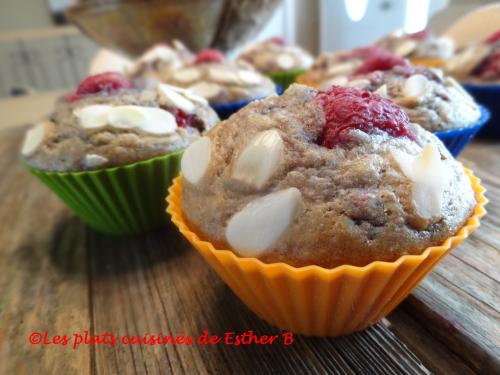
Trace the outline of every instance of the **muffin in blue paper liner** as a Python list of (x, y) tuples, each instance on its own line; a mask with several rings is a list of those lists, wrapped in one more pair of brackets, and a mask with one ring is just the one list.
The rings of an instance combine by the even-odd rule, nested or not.
[(277, 92), (276, 86), (270, 78), (262, 74), (247, 64), (237, 64), (229, 61), (220, 51), (210, 49), (199, 52), (191, 63), (185, 64), (172, 72), (165, 83), (185, 89), (188, 94), (195, 94), (205, 99), (208, 104), (216, 111), (221, 119), (225, 119), (252, 101), (266, 97)]
[[(230, 103), (212, 104), (210, 105), (215, 111), (221, 120), (225, 120), (245, 106), (254, 101), (263, 99), (266, 97), (259, 97), (252, 99)], [(275, 91), (277, 95), (281, 95), (283, 93), (283, 89), (281, 87), (277, 86)]]
[(489, 110), (482, 106), (480, 106), (481, 114), (480, 118), (472, 125), (468, 127), (446, 131), (440, 131), (434, 133), (444, 144), (453, 156), (457, 157), (461, 152), (474, 137), (483, 127), (488, 122), (490, 118), (490, 114)]
[(488, 109), (490, 113), (490, 116), (486, 123), (478, 133), (478, 136), (488, 138), (500, 139), (500, 84), (477, 84), (467, 83), (463, 84), (464, 88), (473, 96), (476, 101)]
[(212, 104), (211, 106), (215, 111), (218, 115), (221, 120), (224, 120), (228, 118), (234, 113), (235, 113), (253, 101), (256, 100), (263, 99), (261, 98), (255, 98), (257, 99), (253, 99), (236, 102), (232, 103)]

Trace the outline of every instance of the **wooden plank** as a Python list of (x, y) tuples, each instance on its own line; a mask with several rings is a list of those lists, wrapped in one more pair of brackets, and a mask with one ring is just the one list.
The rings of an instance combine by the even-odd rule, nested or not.
[[(411, 331), (411, 326), (420, 325), (464, 361), (467, 366), (476, 371), (484, 373), (498, 373), (500, 369), (500, 302), (499, 298), (500, 282), (500, 234), (498, 230), (500, 222), (499, 218), (500, 208), (500, 182), (498, 166), (500, 159), (500, 144), (494, 143), (477, 142), (469, 146), (460, 158), (464, 165), (473, 169), (487, 189), (487, 195), (490, 201), (487, 207), (488, 213), (481, 223), (481, 227), (457, 249), (439, 263), (436, 267), (401, 305), (398, 311), (390, 316), (389, 321), (394, 316), (393, 327), (401, 335)], [(410, 347), (424, 359), (431, 358), (425, 345), (418, 342), (409, 342)], [(400, 318), (401, 314), (413, 317), (413, 323)], [(427, 362), (431, 368), (435, 362)]]
[[(94, 326), (96, 333), (107, 331), (122, 335), (127, 334), (159, 333), (176, 335), (182, 333), (197, 336), (207, 329), (213, 334), (222, 335), (228, 331), (241, 333), (250, 329), (259, 335), (279, 334), (279, 331), (263, 322), (245, 307), (171, 226), (166, 231), (133, 238), (114, 239), (94, 233), (88, 233), (88, 249), (90, 253)], [(148, 347), (123, 347), (115, 350), (105, 347), (96, 347), (96, 362), (99, 373), (124, 373), (131, 368), (138, 373), (164, 372), (181, 373), (215, 373), (220, 374), (251, 373), (259, 368), (266, 372), (284, 373), (322, 373), (334, 371), (341, 373), (356, 373), (364, 371), (384, 371), (388, 373), (426, 373), (425, 365), (406, 348), (402, 342), (382, 324), (370, 330), (344, 338), (326, 340), (296, 336), (296, 342), (290, 346), (283, 345), (236, 347), (221, 345), (215, 347), (195, 345), (188, 347), (180, 346)]]
[[(0, 212), (0, 283), (0, 374), (30, 374), (34, 373), (67, 374), (88, 373), (90, 364), (90, 348), (82, 347), (78, 350), (52, 345), (31, 345), (28, 339), (32, 332), (47, 332), (51, 335), (71, 335), (90, 325), (88, 306), (88, 286), (86, 256), (83, 246), (83, 227), (55, 197), (29, 174), (18, 161), (18, 152), (22, 131), (17, 131), (0, 144), (0, 168), (2, 175), (0, 182), (0, 194), (2, 201)], [(2, 138), (7, 134), (2, 132)]]

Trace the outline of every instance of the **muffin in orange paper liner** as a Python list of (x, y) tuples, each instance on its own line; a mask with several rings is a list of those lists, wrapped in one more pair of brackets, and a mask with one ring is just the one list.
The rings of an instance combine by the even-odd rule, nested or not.
[(474, 176), (471, 170), (464, 169), (471, 182), (477, 200), (477, 204), (472, 214), (463, 227), (453, 236), (444, 241), (440, 246), (433, 246), (426, 249), (419, 255), (405, 255), (393, 262), (375, 261), (363, 267), (344, 265), (329, 269), (313, 265), (297, 268), (284, 263), (275, 263), (267, 264), (256, 258), (246, 258), (240, 257), (230, 250), (215, 248), (212, 243), (203, 240), (190, 227), (183, 214), (181, 206), (182, 186), (182, 177), (177, 177), (169, 190), (167, 211), (171, 216), (174, 224), (241, 300), (260, 317), (275, 326), (300, 334), (319, 336), (339, 336), (362, 330), (374, 324), (391, 312), (432, 269), (441, 258), (456, 247), (478, 227), (480, 218), (487, 212), (484, 207), (487, 201), (484, 195), (485, 190), (480, 184), (480, 180)]
[(335, 86), (322, 91), (294, 83), (280, 96), (272, 96), (249, 105), (193, 143), (184, 153), (181, 161), (182, 179), (176, 181), (169, 198), (169, 211), (182, 232), (241, 299), (262, 318), (281, 328), (304, 334), (323, 336), (341, 335), (365, 328), (387, 314), (435, 264), (437, 260), (468, 234), (482, 212), (474, 210), (482, 198), (464, 169), (450, 154), (436, 136), (416, 124), (411, 124), (403, 109), (388, 99), (364, 90)]

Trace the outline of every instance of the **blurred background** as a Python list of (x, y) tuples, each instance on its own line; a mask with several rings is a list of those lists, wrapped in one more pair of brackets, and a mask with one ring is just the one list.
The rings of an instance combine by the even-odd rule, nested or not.
[[(365, 45), (399, 27), (408, 32), (415, 32), (427, 27), (434, 31), (439, 32), (461, 15), (481, 5), (493, 2), (485, 0), (298, 0), (283, 0), (274, 15), (260, 31), (255, 39), (260, 39), (281, 34), (288, 42), (301, 45), (315, 54), (321, 51), (332, 51)], [(40, 91), (50, 91), (67, 89), (75, 86), (88, 72), (89, 63), (98, 51), (98, 46), (75, 27), (70, 25), (65, 18), (64, 11), (75, 3), (75, 0), (0, 0), (0, 98)]]

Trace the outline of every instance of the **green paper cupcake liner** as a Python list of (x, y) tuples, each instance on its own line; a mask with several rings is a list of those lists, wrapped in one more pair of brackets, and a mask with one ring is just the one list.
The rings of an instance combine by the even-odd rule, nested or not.
[(137, 234), (161, 227), (167, 224), (169, 220), (165, 212), (165, 191), (180, 171), (180, 162), (183, 151), (179, 151), (162, 156), (139, 162), (122, 166), (91, 171), (75, 172), (51, 172), (29, 167), (30, 171), (55, 193), (80, 217), (90, 226), (101, 232), (114, 235)]
[(285, 91), (290, 85), (296, 81), (297, 77), (306, 71), (303, 69), (292, 69), (294, 70), (280, 71), (267, 73), (267, 76), (272, 80), (281, 88), (281, 92)]

